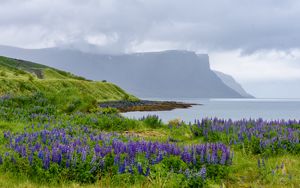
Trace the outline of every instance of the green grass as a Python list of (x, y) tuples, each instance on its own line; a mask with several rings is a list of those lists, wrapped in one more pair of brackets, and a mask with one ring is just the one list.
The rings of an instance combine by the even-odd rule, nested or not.
[[(208, 187), (219, 187), (223, 184), (223, 187), (263, 187), (268, 188), (275, 187), (298, 187), (300, 184), (300, 156), (289, 154), (270, 156), (265, 162), (266, 166), (258, 169), (257, 160), (263, 158), (259, 155), (245, 153), (240, 149), (234, 149), (234, 154), (233, 163), (230, 168), (230, 172), (228, 177), (220, 181), (208, 180)], [(117, 115), (105, 115), (89, 113), (73, 114), (58, 114), (49, 121), (50, 127), (63, 127), (67, 125), (78, 126), (83, 125), (88, 126), (96, 130), (101, 130), (107, 132), (111, 131), (120, 133), (124, 135), (130, 135), (138, 139), (157, 141), (168, 141), (171, 137), (178, 145), (184, 145), (204, 143), (203, 137), (196, 137), (192, 135), (188, 125), (183, 124), (177, 125), (167, 125), (158, 121), (150, 120), (141, 121), (122, 118)], [(58, 184), (54, 182), (39, 182), (30, 178), (25, 175), (14, 174), (9, 172), (1, 173), (0, 178), (0, 187), (88, 187), (92, 188), (97, 187), (179, 187), (181, 177), (174, 173), (165, 170), (163, 166), (158, 166), (158, 171), (150, 177), (136, 177), (133, 184), (130, 175), (126, 174), (111, 176), (108, 174), (92, 184), (80, 184), (75, 182), (62, 180)], [(31, 119), (30, 122), (21, 120), (14, 122), (4, 120), (0, 121), (0, 133), (9, 130), (15, 133), (23, 132), (25, 127), (31, 126), (31, 124), (38, 124), (42, 121), (39, 119)], [(272, 170), (281, 165), (283, 161), (285, 168), (280, 168), (272, 175)], [(4, 148), (0, 141), (0, 151)]]
[[(293, 155), (289, 154), (280, 156), (273, 156), (269, 158), (264, 162), (266, 163), (265, 167), (258, 168), (257, 161), (261, 157), (253, 155), (246, 155), (239, 151), (236, 151), (235, 154), (232, 171), (230, 175), (230, 181), (226, 182), (228, 187), (264, 187), (268, 188), (277, 187), (299, 187), (300, 183), (300, 157)], [(280, 167), (283, 162), (284, 164), (284, 168)], [(276, 166), (280, 166), (279, 167), (276, 171)], [(274, 170), (274, 172), (271, 171)]]
[[(45, 66), (29, 62), (2, 57), (0, 57), (0, 95), (10, 95), (9, 99), (0, 101), (0, 153), (4, 154), (7, 150), (7, 141), (3, 138), (4, 131), (9, 131), (13, 134), (25, 133), (34, 124), (36, 130), (43, 130), (46, 124), (49, 129), (58, 128), (63, 128), (71, 126), (75, 128), (87, 127), (95, 132), (116, 133), (123, 139), (141, 140), (167, 142), (172, 142), (182, 146), (203, 143), (207, 143), (203, 135), (195, 135), (190, 126), (177, 120), (172, 121), (167, 124), (163, 123), (159, 118), (152, 116), (142, 120), (136, 120), (124, 118), (111, 109), (95, 109), (98, 102), (125, 99), (138, 100), (133, 96), (128, 94), (117, 86), (111, 83), (90, 81), (72, 74)], [(243, 187), (262, 188), (300, 187), (300, 154), (285, 153), (268, 155), (264, 166), (258, 167), (258, 161), (264, 157), (259, 154), (254, 154), (239, 147), (231, 147), (234, 152), (233, 162), (229, 169), (228, 175), (218, 179), (207, 179), (207, 187)], [(85, 187), (89, 188), (102, 187), (187, 187), (189, 182), (183, 175), (175, 173), (167, 169), (165, 164), (157, 164), (152, 170), (150, 176), (146, 177), (139, 175), (106, 173), (97, 179), (95, 183), (80, 183), (68, 180), (62, 175), (54, 177), (48, 181), (41, 181), (34, 177), (41, 174), (36, 173), (33, 177), (9, 168), (0, 168), (0, 187), (8, 188), (21, 187), (28, 188), (45, 187)], [(216, 142), (226, 142), (226, 135), (211, 133)]]
[(98, 102), (128, 99), (131, 100), (137, 100), (137, 98), (127, 93), (119, 87), (111, 83), (85, 80), (84, 78), (62, 71), (35, 63), (12, 59), (4, 57), (0, 57), (0, 96), (8, 94), (15, 96), (29, 96), (38, 93), (42, 93), (47, 98), (53, 100), (60, 110), (74, 111), (72, 110), (86, 111), (96, 107)]
[[(32, 124), (36, 125), (40, 124), (42, 125), (49, 124), (51, 128), (65, 127), (70, 125), (74, 127), (87, 126), (97, 131), (112, 132), (116, 132), (124, 135), (124, 138), (131, 135), (134, 140), (146, 140), (168, 142), (173, 142), (179, 145), (187, 145), (205, 143), (205, 139), (201, 136), (194, 136), (191, 132), (190, 126), (175, 120), (167, 124), (165, 124), (153, 117), (149, 117), (149, 119), (139, 120), (135, 120), (124, 118), (116, 114), (102, 114), (102, 112), (92, 113), (74, 113), (68, 114), (60, 113), (56, 113), (48, 119), (34, 118), (17, 118), (19, 113), (15, 113), (13, 109), (17, 109), (20, 104), (23, 111), (21, 111), (23, 116), (30, 116), (31, 109), (38, 104), (36, 101), (41, 101), (43, 96), (32, 98), (28, 97), (14, 98), (10, 99), (11, 102), (3, 103), (0, 108), (0, 134), (8, 130), (15, 134), (25, 132), (25, 128), (29, 128)], [(259, 168), (256, 161), (264, 157), (250, 153), (238, 148), (232, 148), (234, 152), (233, 164), (229, 169), (229, 173), (228, 177), (218, 180), (208, 180), (208, 187), (219, 187), (223, 184), (223, 187), (263, 187), (268, 188), (275, 187), (299, 187), (300, 183), (300, 155), (290, 154), (271, 155), (265, 161), (266, 166)], [(62, 178), (58, 183), (56, 181), (42, 182), (28, 177), (24, 174), (16, 174), (9, 171), (1, 172), (0, 179), (0, 187), (103, 187), (181, 187), (179, 183), (182, 183), (182, 177), (179, 175), (166, 170), (163, 166), (159, 165), (157, 171), (152, 173), (150, 177), (133, 177), (129, 174), (112, 175), (106, 174), (94, 183), (90, 184), (81, 184), (77, 182), (67, 181)], [(1, 138), (0, 141), (0, 153), (6, 150)], [(41, 108), (49, 108), (47, 100)], [(1, 111), (1, 109), (5, 109), (10, 106), (9, 111)], [(276, 166), (280, 166), (272, 175), (272, 170), (276, 169)], [(284, 162), (284, 168), (280, 167)], [(35, 128), (38, 130), (43, 128)], [(8, 116), (11, 119), (7, 120)]]

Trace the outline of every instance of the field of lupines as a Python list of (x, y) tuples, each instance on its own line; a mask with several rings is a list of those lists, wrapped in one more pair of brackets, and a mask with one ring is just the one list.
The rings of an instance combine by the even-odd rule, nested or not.
[(197, 121), (193, 124), (187, 124), (177, 121), (172, 121), (165, 125), (157, 116), (150, 116), (137, 120), (131, 120), (115, 114), (115, 110), (107, 109), (98, 110), (88, 113), (77, 112), (68, 114), (60, 112), (49, 100), (40, 95), (17, 98), (9, 96), (2, 97), (0, 101), (0, 125), (1, 129), (0, 146), (0, 187), (22, 187), (24, 182), (15, 183), (16, 179), (23, 177), (25, 182), (31, 182), (29, 187), (50, 186), (68, 186), (74, 183), (79, 186), (112, 187), (248, 187), (297, 187), (300, 183), (299, 141), (300, 121), (283, 121), (243, 120), (237, 121), (218, 119), (205, 119)]
[(293, 120), (283, 121), (285, 120), (275, 121), (265, 121), (261, 119), (253, 120), (245, 120), (236, 121), (219, 119), (215, 118), (216, 119), (204, 119), (200, 121), (196, 121), (196, 125), (192, 129), (195, 136), (203, 136), (206, 141), (221, 141), (227, 144), (242, 148), (254, 154), (263, 154), (267, 155), (289, 153), (296, 154), (300, 154), (300, 144), (299, 140), (300, 136), (300, 121)]
[(100, 177), (107, 173), (118, 174), (129, 173), (133, 175), (138, 175), (149, 176), (154, 166), (160, 163), (181, 163), (173, 165), (171, 164), (165, 165), (175, 173), (179, 173), (184, 175), (188, 178), (198, 176), (202, 182), (207, 177), (211, 177), (214, 175), (209, 170), (215, 167), (224, 168), (232, 164), (232, 154), (229, 147), (220, 143), (210, 143), (182, 146), (172, 143), (154, 142), (142, 140), (137, 140), (137, 138), (123, 137), (116, 133), (98, 133), (94, 130), (86, 127), (77, 127), (57, 128), (49, 129), (48, 125), (44, 125), (43, 129), (36, 132), (34, 124), (22, 133), (12, 133), (9, 131), (5, 131), (2, 143), (5, 147), (5, 152), (0, 155), (0, 163), (5, 169), (14, 170), (20, 173), (27, 173), (30, 177), (34, 177), (46, 181), (48, 178), (67, 174), (66, 180), (74, 180), (83, 183), (93, 183)]

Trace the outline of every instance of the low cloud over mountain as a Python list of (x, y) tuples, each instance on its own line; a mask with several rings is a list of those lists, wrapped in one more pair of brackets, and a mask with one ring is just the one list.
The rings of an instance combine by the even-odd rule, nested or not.
[(71, 50), (67, 50), (54, 48), (35, 50), (28, 50), (2, 46), (0, 49), (0, 53), (7, 56), (29, 60), (58, 68), (95, 80), (107, 80), (117, 84), (126, 90), (140, 97), (173, 97), (171, 98), (181, 97), (225, 98), (248, 97), (228, 85), (224, 82), (210, 69), (209, 58), (207, 54), (199, 54), (189, 51), (183, 51), (173, 50), (158, 52), (139, 53), (114, 55), (94, 54)]

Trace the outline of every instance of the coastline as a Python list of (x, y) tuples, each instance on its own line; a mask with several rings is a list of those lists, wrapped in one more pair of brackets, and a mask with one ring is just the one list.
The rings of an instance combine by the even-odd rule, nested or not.
[(118, 109), (121, 113), (127, 112), (140, 111), (168, 111), (176, 109), (182, 109), (189, 108), (195, 105), (199, 105), (201, 104), (188, 103), (172, 101), (156, 101), (144, 100), (140, 100), (138, 101), (115, 101), (103, 102), (99, 103), (99, 107), (103, 108), (107, 108), (109, 107)]

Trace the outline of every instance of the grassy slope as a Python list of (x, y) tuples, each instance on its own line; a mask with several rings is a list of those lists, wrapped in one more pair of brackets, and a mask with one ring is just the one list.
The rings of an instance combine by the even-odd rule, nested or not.
[(136, 98), (128, 94), (123, 90), (117, 86), (111, 83), (91, 81), (85, 79), (81, 77), (76, 76), (69, 73), (45, 66), (25, 61), (17, 60), (4, 57), (0, 57), (0, 95), (10, 94), (19, 96), (22, 95), (29, 95), (38, 92), (43, 93), (46, 97), (55, 98), (58, 105), (65, 107), (73, 103), (80, 103), (81, 108), (85, 108), (101, 101), (128, 99), (136, 99)]

